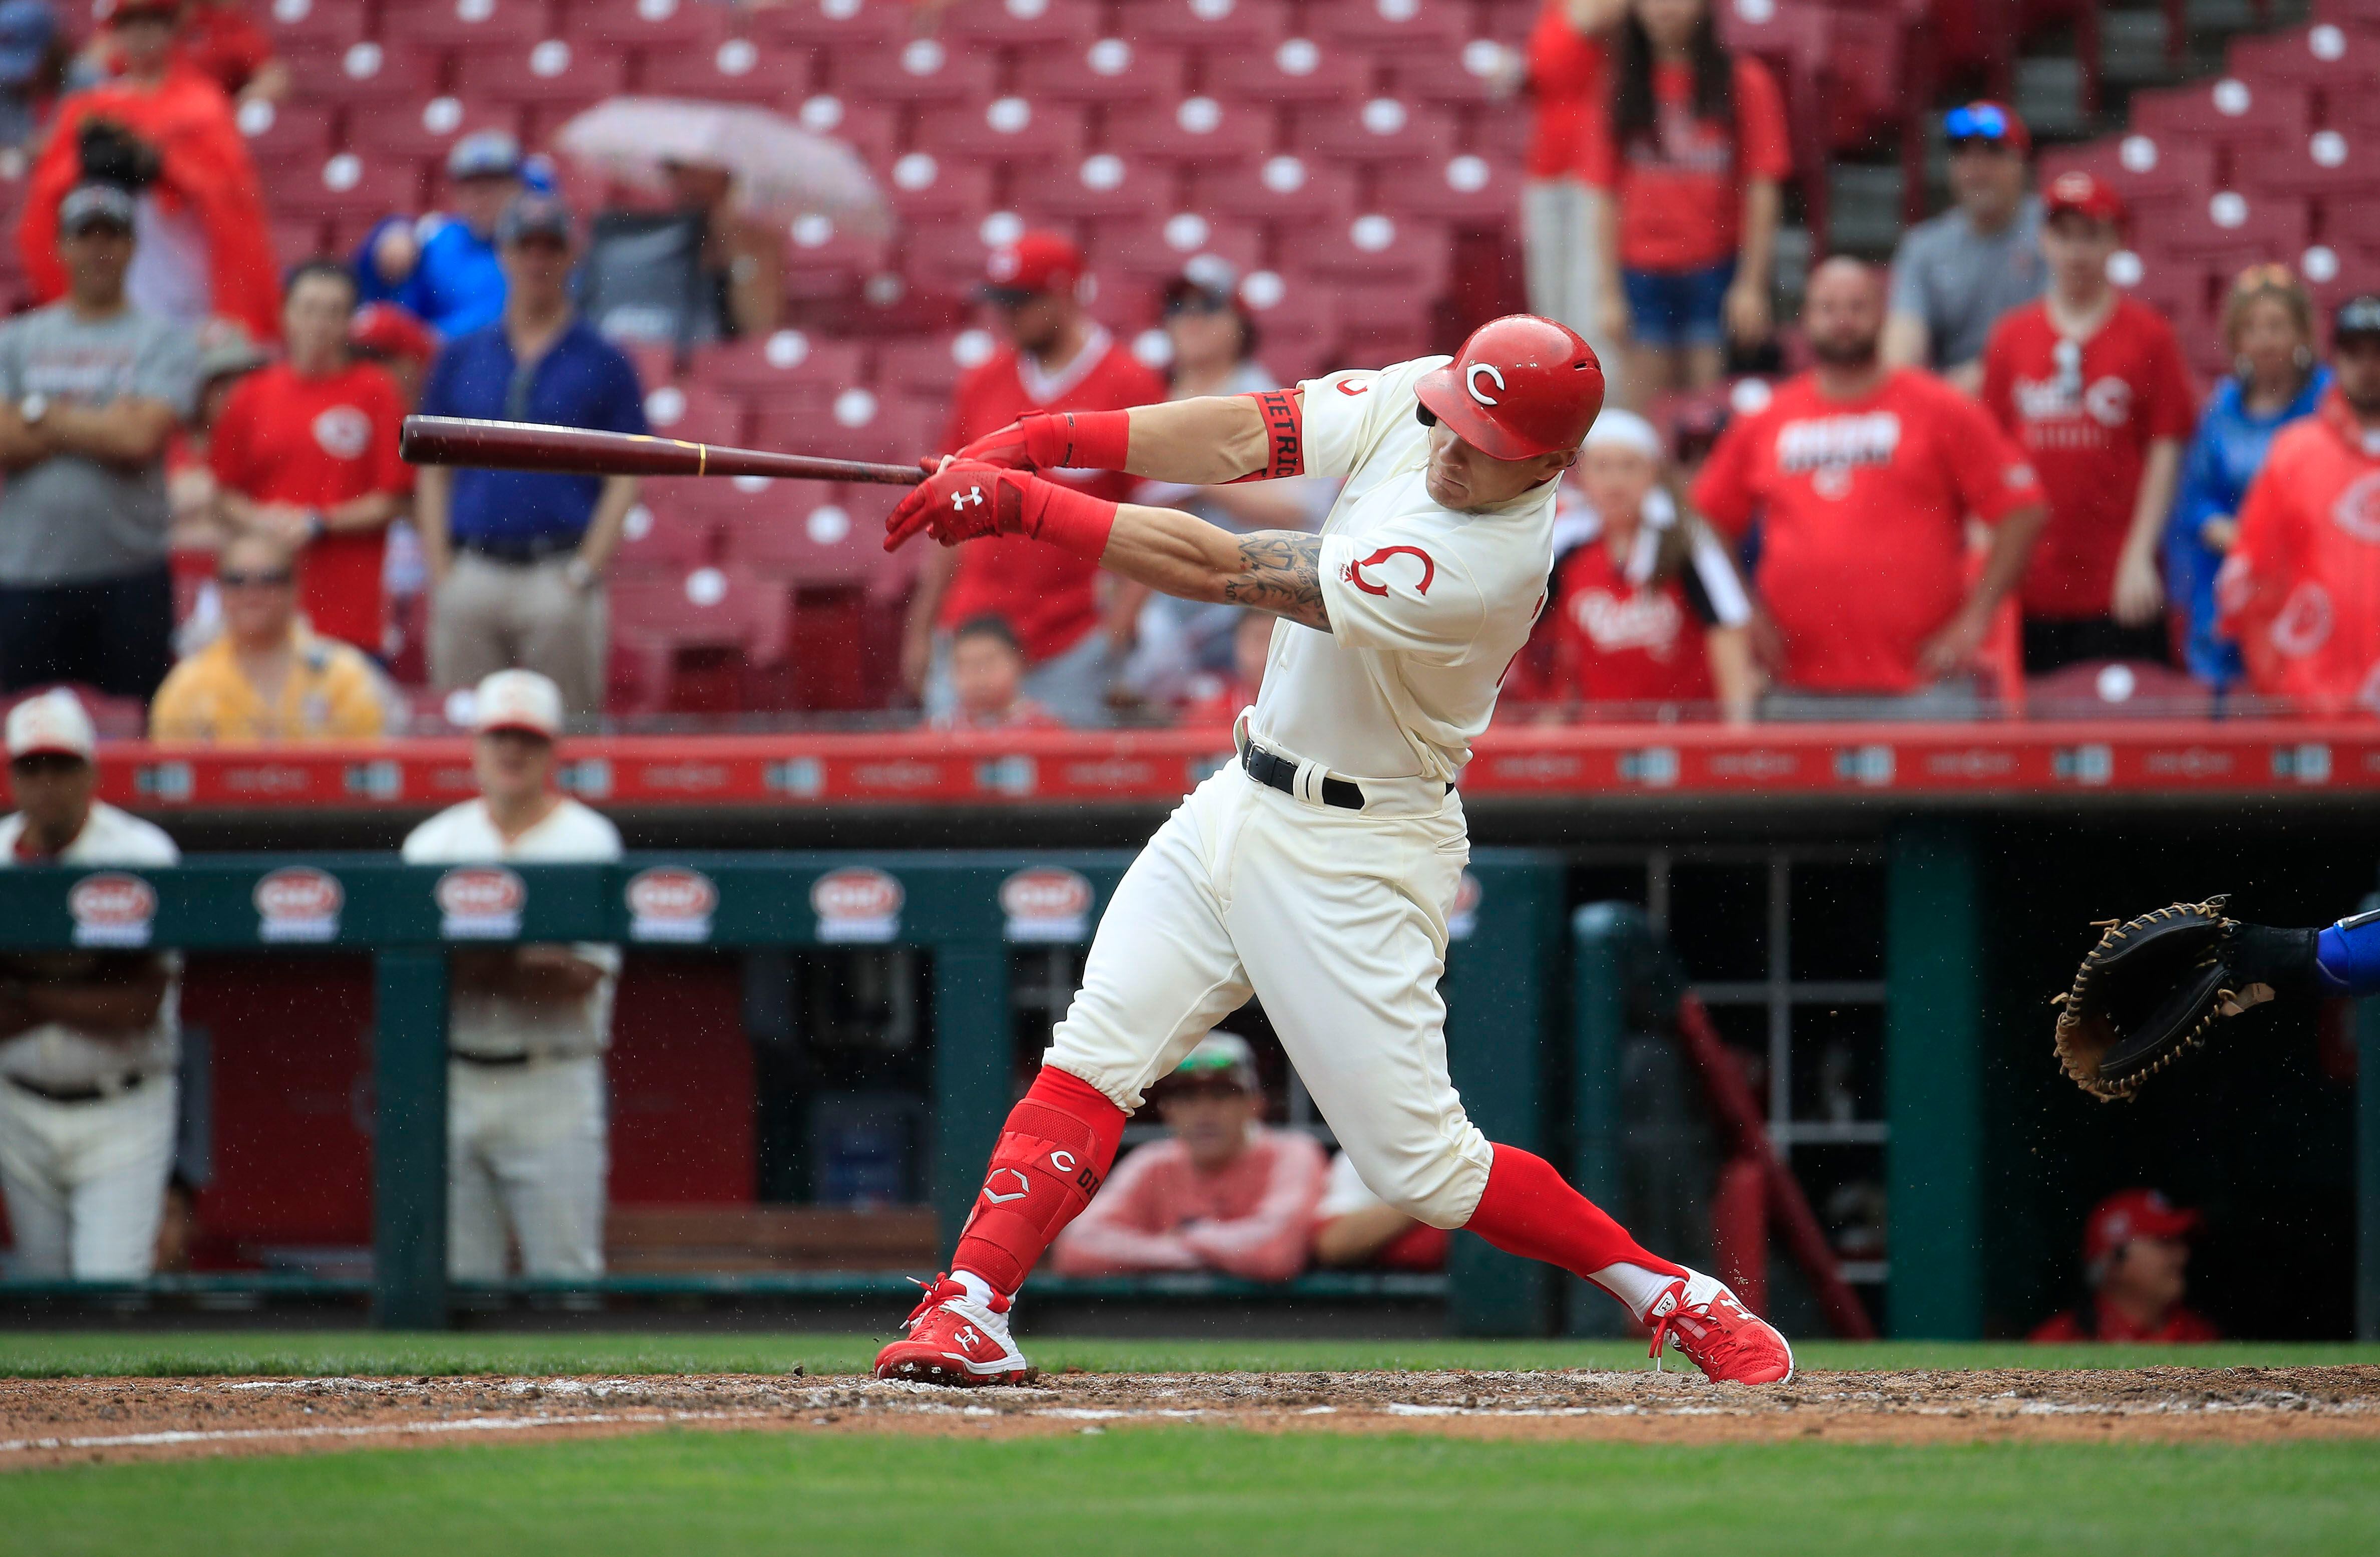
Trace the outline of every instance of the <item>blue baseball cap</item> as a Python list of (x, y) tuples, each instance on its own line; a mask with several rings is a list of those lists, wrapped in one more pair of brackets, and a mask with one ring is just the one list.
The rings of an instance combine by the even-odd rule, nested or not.
[(522, 173), (523, 154), (519, 143), (510, 135), (499, 130), (481, 130), (461, 138), (449, 151), (445, 171), (450, 180), (493, 176), (516, 177)]
[(569, 245), (575, 238), (575, 222), (569, 207), (556, 196), (527, 191), (512, 201), (498, 222), (495, 237), (500, 246), (509, 246), (530, 238), (546, 237)]
[(0, 0), (0, 85), (18, 86), (31, 80), (43, 63), (56, 31), (56, 18), (47, 0)]

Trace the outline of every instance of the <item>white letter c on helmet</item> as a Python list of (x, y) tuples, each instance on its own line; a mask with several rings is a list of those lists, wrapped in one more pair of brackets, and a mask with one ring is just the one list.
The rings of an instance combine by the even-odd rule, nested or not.
[(1506, 389), (1505, 382), (1500, 371), (1492, 364), (1481, 362), (1471, 365), (1465, 371), (1466, 391), (1475, 401), (1483, 406), (1492, 407), (1499, 404), (1499, 400), (1483, 393), (1478, 384), (1479, 375), (1486, 374), (1492, 380), (1496, 388), (1500, 391)]

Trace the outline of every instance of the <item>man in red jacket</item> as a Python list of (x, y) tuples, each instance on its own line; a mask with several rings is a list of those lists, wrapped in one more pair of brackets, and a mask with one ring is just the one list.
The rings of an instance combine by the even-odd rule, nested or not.
[(2259, 693), (2289, 698), (2313, 712), (2380, 712), (2380, 296), (2365, 295), (2340, 305), (2334, 326), (2335, 385), (2315, 414), (2282, 429), (2241, 507), (2239, 536), (2217, 579), (2222, 627), (2240, 644), (2252, 685)]
[[(1071, 726), (1108, 724), (1106, 687), (1121, 660), (1147, 590), (1114, 578), (1103, 602), (1098, 564), (1016, 535), (929, 553), (910, 606), (903, 654), (904, 681), (923, 699), (929, 717), (944, 716), (952, 703), (947, 665), (950, 635), (959, 625), (988, 614), (1012, 623), (1029, 663), (1023, 694)], [(1035, 231), (990, 255), (982, 298), (992, 307), (1011, 344), (961, 378), (943, 448), (957, 448), (1036, 411), (1112, 411), (1166, 399), (1165, 383), (1085, 313), (1078, 296), (1086, 273), (1080, 249), (1058, 234)], [(1138, 483), (1118, 472), (1077, 469), (1051, 473), (1054, 479), (1095, 497), (1122, 502)]]

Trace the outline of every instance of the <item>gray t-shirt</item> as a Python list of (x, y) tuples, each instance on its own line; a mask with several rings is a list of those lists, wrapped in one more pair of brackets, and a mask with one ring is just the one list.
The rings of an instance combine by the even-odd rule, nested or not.
[[(8, 476), (0, 492), (0, 585), (30, 586), (77, 582), (121, 575), (153, 566), (167, 556), (169, 512), (162, 457), (135, 470), (73, 455), (58, 455)], [(200, 355), (195, 338), (180, 327), (129, 310), (103, 322), (81, 322), (63, 301), (0, 325), (0, 399), (12, 406), (36, 392), (54, 401), (98, 407), (126, 396), (160, 400), (187, 420), (192, 412), (198, 386)]]
[(1891, 311), (1923, 318), (1929, 333), (1932, 369), (1944, 371), (1981, 358), (1993, 325), (2006, 312), (2042, 295), (2048, 276), (2039, 246), (2042, 203), (2029, 196), (2014, 220), (1999, 233), (1986, 237), (1975, 233), (1964, 211), (1955, 207), (1908, 230), (1893, 258)]

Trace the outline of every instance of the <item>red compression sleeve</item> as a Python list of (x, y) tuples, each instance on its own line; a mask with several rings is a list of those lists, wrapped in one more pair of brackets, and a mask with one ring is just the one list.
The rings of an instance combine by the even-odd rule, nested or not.
[(1264, 421), (1268, 439), (1267, 464), (1225, 484), (1279, 479), (1303, 474), (1302, 396), (1294, 390), (1274, 390), (1241, 395), (1255, 402)]
[(1003, 1295), (1014, 1295), (1048, 1246), (1089, 1203), (1114, 1162), (1126, 1114), (1099, 1090), (1074, 1075), (1045, 1066), (1008, 1117), (972, 1212), (953, 1256), (953, 1268), (976, 1273)]
[(1489, 1175), (1479, 1203), (1465, 1227), (1503, 1251), (1557, 1265), (1583, 1277), (1616, 1263), (1633, 1264), (1662, 1274), (1683, 1277), (1687, 1271), (1644, 1250), (1619, 1223), (1570, 1186), (1551, 1164), (1532, 1153), (1500, 1143), (1494, 1145)]
[(1028, 456), (1038, 467), (1044, 468), (1086, 468), (1119, 471), (1125, 469), (1129, 445), (1129, 410), (1042, 412), (1031, 413), (1018, 420)]
[(1056, 482), (1036, 478), (1021, 478), (1022, 498), (1020, 519), (1025, 534), (1098, 561), (1103, 556), (1118, 513), (1117, 503), (1098, 498)]

